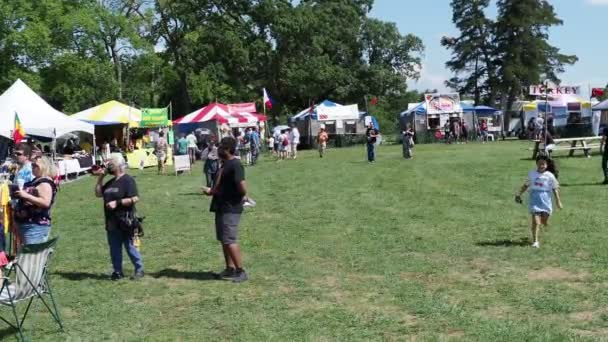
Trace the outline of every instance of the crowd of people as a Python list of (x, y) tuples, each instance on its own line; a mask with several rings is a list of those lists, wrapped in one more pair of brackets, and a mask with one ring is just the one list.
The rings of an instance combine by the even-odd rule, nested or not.
[[(225, 269), (217, 274), (219, 278), (240, 282), (248, 280), (248, 276), (244, 268), (238, 239), (240, 219), (245, 207), (256, 203), (247, 196), (244, 164), (256, 165), (262, 141), (256, 128), (250, 128), (235, 136), (229, 135), (219, 140), (211, 135), (204, 149), (200, 151), (194, 134), (182, 135), (177, 144), (178, 154), (188, 155), (194, 164), (200, 152), (205, 180), (202, 193), (211, 197), (210, 211), (214, 213), (216, 236), (224, 255)], [(121, 154), (112, 154), (104, 166), (94, 168), (92, 172), (97, 178), (94, 194), (103, 200), (106, 234), (112, 268), (111, 280), (124, 279), (123, 260), (123, 247), (134, 268), (133, 279), (139, 279), (144, 276), (143, 258), (138, 248), (138, 238), (142, 228), (136, 209), (139, 197), (135, 179), (127, 174), (127, 165)], [(47, 242), (52, 226), (52, 210), (58, 189), (55, 181), (56, 171), (53, 161), (40, 155), (32, 144), (22, 143), (14, 147), (13, 158), (15, 165), (13, 172), (13, 181), (17, 188), (12, 190), (13, 204), (13, 217), (21, 244), (26, 245)], [(536, 161), (536, 169), (529, 173), (526, 181), (514, 198), (519, 203), (523, 203), (522, 195), (528, 191), (528, 211), (531, 216), (532, 247), (540, 248), (540, 229), (547, 226), (554, 207), (553, 196), (558, 209), (563, 207), (559, 191), (559, 172), (555, 163), (550, 157), (551, 135), (544, 127), (533, 137), (537, 139), (547, 139), (547, 148)], [(289, 158), (296, 159), (300, 137), (297, 128), (293, 126), (287, 129), (277, 131), (267, 141), (269, 150), (281, 160)], [(370, 123), (365, 132), (368, 163), (376, 161), (376, 148), (380, 132)], [(165, 164), (169, 145), (161, 131), (155, 145), (155, 152), (159, 160), (158, 171), (160, 175), (166, 172)], [(415, 132), (408, 124), (402, 132), (403, 157), (407, 159), (413, 158)], [(604, 184), (608, 184), (608, 126), (602, 132)], [(458, 142), (460, 137), (466, 137), (466, 125), (454, 122), (449, 131), (454, 142)], [(325, 157), (328, 136), (325, 129), (321, 128), (317, 137), (319, 157)], [(8, 262), (5, 252), (0, 249), (0, 267)], [(484, 131), (483, 120), (479, 130)]]
[(276, 156), (278, 161), (289, 159), (297, 159), (298, 147), (300, 143), (300, 134), (298, 129), (293, 123), (290, 127), (283, 129), (275, 129), (273, 135), (268, 140), (268, 147), (271, 154)]
[(465, 120), (457, 119), (451, 119), (444, 124), (442, 133), (439, 129), (436, 133), (436, 138), (439, 140), (444, 140), (446, 144), (454, 144), (452, 143), (460, 144), (464, 143), (465, 144), (472, 140), (477, 139), (483, 143), (487, 143), (490, 134), (487, 119), (479, 119), (475, 128), (476, 129), (471, 130)]

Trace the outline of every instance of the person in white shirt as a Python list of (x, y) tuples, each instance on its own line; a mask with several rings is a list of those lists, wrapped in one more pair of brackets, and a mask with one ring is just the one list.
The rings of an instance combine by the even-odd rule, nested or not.
[(536, 248), (540, 248), (539, 239), (539, 231), (541, 225), (546, 227), (548, 224), (548, 220), (553, 211), (552, 192), (555, 197), (559, 209), (563, 208), (559, 192), (559, 183), (554, 174), (549, 169), (549, 165), (553, 165), (547, 156), (542, 156), (537, 159), (537, 169), (533, 171), (529, 172), (527, 180), (515, 198), (516, 202), (522, 203), (521, 195), (527, 190), (529, 191), (529, 198), (528, 209), (531, 215), (531, 226), (533, 242), (532, 247)]
[(297, 148), (300, 142), (300, 134), (298, 128), (294, 125), (296, 124), (292, 124), (289, 136), (291, 147), (291, 154), (293, 159), (297, 159)]
[(190, 132), (186, 138), (188, 146), (188, 152), (191, 164), (194, 164), (196, 159), (196, 153), (198, 149), (197, 144), (197, 139), (193, 132)]
[(267, 141), (268, 143), (268, 150), (271, 155), (273, 155), (276, 153), (275, 148), (275, 138), (272, 136), (270, 136)]

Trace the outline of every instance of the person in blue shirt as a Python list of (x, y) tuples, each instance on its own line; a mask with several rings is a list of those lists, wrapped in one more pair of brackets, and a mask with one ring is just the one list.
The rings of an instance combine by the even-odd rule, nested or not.
[(177, 155), (187, 155), (188, 153), (188, 141), (185, 136), (185, 134), (181, 134), (181, 136), (180, 138), (177, 142), (177, 147), (178, 147), (177, 151)]
[(23, 184), (30, 182), (35, 178), (32, 171), (32, 166), (30, 161), (32, 150), (30, 146), (26, 143), (19, 143), (14, 147), (13, 155), (18, 166), (19, 167), (15, 175), (15, 183), (18, 183), (19, 180), (22, 180)]
[(252, 156), (251, 161), (251, 165), (255, 165), (256, 164), (260, 149), (260, 137), (256, 127), (252, 127), (250, 134), (250, 139), (249, 139), (251, 146), (251, 152)]

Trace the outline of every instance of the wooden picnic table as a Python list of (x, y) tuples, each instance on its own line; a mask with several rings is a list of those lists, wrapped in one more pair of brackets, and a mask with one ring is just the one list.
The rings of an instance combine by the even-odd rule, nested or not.
[[(602, 137), (600, 136), (594, 137), (581, 137), (567, 138), (553, 139), (556, 146), (549, 152), (564, 150), (569, 150), (569, 155), (571, 158), (576, 150), (582, 150), (586, 157), (590, 157), (590, 152), (592, 148), (600, 148), (601, 144), (599, 143), (595, 144), (591, 144), (591, 142), (596, 141), (601, 141)], [(534, 140), (534, 146), (533, 150), (532, 159), (535, 160), (539, 153), (544, 140)], [(570, 144), (568, 146), (558, 146), (562, 143)]]

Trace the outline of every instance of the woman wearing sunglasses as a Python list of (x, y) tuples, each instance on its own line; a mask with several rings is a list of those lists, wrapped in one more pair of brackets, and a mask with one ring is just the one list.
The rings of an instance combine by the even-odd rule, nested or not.
[(33, 181), (25, 183), (23, 189), (15, 192), (15, 197), (19, 199), (17, 206), (14, 213), (16, 223), (18, 224), (20, 236), (24, 245), (43, 243), (47, 241), (51, 230), (51, 209), (55, 200), (57, 189), (53, 179), (56, 173), (55, 168), (51, 161), (45, 157), (41, 157), (35, 159), (32, 163), (32, 170), (35, 177)]

